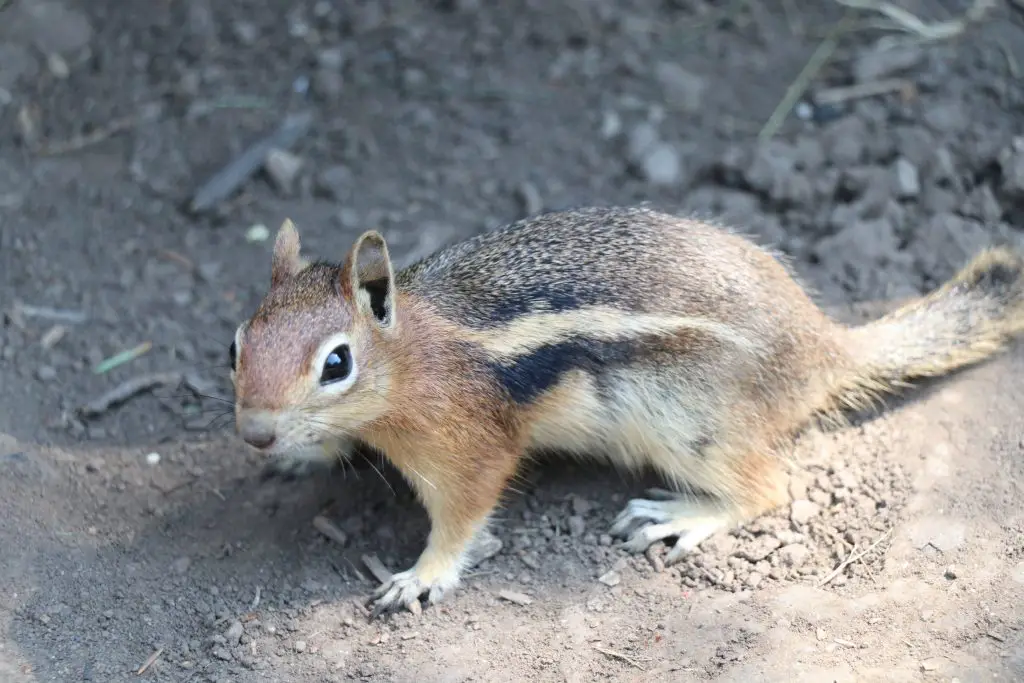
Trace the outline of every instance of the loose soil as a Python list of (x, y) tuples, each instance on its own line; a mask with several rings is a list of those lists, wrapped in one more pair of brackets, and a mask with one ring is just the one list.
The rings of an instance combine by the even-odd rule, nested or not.
[[(415, 561), (428, 526), (425, 514), (393, 471), (377, 461), (289, 480), (261, 478), (263, 464), (232, 435), (226, 345), (268, 284), (270, 235), (285, 216), (297, 221), (308, 253), (337, 259), (363, 228), (380, 228), (403, 264), (451, 241), (538, 211), (583, 205), (644, 203), (730, 223), (783, 251), (834, 315), (855, 320), (935, 285), (985, 244), (1022, 240), (1020, 211), (1024, 203), (1024, 26), (1019, 2), (999, 3), (989, 22), (956, 39), (883, 51), (877, 41), (893, 33), (854, 25), (770, 143), (755, 136), (843, 10), (832, 1), (435, 2), (0, 0), (0, 681), (721, 681), (821, 682), (1024, 680), (1024, 351), (1020, 345), (990, 362), (927, 387), (846, 429), (804, 437), (790, 485), (793, 505), (705, 543), (699, 554), (666, 569), (661, 545), (639, 557), (624, 554), (605, 533), (622, 505), (650, 484), (599, 467), (557, 461), (532, 469), (509, 497), (495, 528), (503, 550), (477, 567), (453, 599), (424, 611), (371, 622), (361, 605), (376, 584), (361, 558), (373, 553), (393, 572)], [(289, 151), (201, 216), (187, 211), (196, 188), (293, 111), (312, 111), (313, 124)], [(150, 372), (186, 373), (189, 386), (161, 386), (85, 419), (78, 408), (121, 383)], [(902, 6), (929, 21), (955, 18), (967, 3), (917, 1)], [(829, 101), (835, 89), (901, 80), (883, 93)], [(104, 373), (96, 364), (145, 342), (149, 351)], [(345, 544), (329, 539), (312, 524), (320, 513), (345, 534)]]

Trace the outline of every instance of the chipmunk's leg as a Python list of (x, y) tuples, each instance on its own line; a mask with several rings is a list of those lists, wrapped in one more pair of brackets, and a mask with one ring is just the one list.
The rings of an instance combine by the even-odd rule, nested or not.
[(714, 447), (699, 456), (703, 461), (686, 467), (659, 467), (669, 480), (701, 488), (707, 495), (702, 495), (657, 489), (647, 490), (648, 497), (630, 500), (614, 521), (610, 533), (614, 536), (625, 537), (624, 547), (632, 552), (642, 552), (655, 542), (675, 537), (676, 541), (664, 559), (667, 565), (676, 563), (714, 534), (751, 520), (783, 503), (786, 499), (781, 467), (771, 453), (750, 455)]
[(373, 593), (373, 617), (385, 612), (408, 607), (425, 594), (429, 604), (435, 604), (458, 586), (462, 574), (482, 551), (476, 546), (494, 541), (486, 532), (487, 523), (515, 466), (516, 459), (511, 452), (495, 452), (456, 456), (449, 453), (427, 455), (421, 451), (415, 460), (393, 459), (396, 465), (411, 482), (430, 517), (431, 528), (425, 549), (412, 568), (395, 574)]

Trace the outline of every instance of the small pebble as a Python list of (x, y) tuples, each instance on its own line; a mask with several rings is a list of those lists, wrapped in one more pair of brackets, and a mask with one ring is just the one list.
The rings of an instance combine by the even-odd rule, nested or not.
[(792, 503), (791, 507), (790, 518), (793, 523), (798, 526), (802, 526), (807, 524), (814, 518), (820, 514), (821, 510), (820, 506), (813, 502), (806, 500), (797, 500)]
[(956, 569), (952, 564), (945, 569), (944, 576), (946, 579), (951, 580), (957, 579), (959, 575)]
[(266, 225), (258, 224), (250, 227), (246, 233), (246, 240), (250, 242), (263, 242), (270, 238), (270, 232)]
[(40, 344), (44, 350), (49, 350), (56, 346), (65, 335), (66, 333), (66, 328), (62, 325), (54, 325), (44, 334), (40, 340)]
[(571, 515), (568, 520), (568, 526), (570, 534), (574, 537), (582, 536), (585, 532), (586, 526), (585, 520), (579, 515)]
[(598, 581), (610, 587), (613, 587), (617, 585), (621, 582), (621, 576), (616, 570), (611, 570), (598, 578)]
[(673, 186), (679, 184), (682, 174), (682, 163), (678, 152), (671, 144), (664, 142), (657, 142), (644, 156), (641, 163), (642, 173), (646, 180), (652, 184), (660, 186)]
[(57, 378), (57, 370), (48, 365), (42, 365), (37, 368), (36, 374), (38, 379), (45, 382), (51, 382)]
[(160, 453), (152, 452), (145, 456), (146, 461), (149, 466), (154, 466), (160, 463), (161, 457), (159, 454)]
[(233, 620), (225, 632), (224, 637), (228, 644), (233, 646), (239, 642), (244, 632), (244, 628), (242, 624), (239, 620)]
[(301, 653), (306, 651), (307, 647), (307, 643), (302, 640), (295, 641), (293, 646), (295, 651)]
[(60, 54), (52, 53), (47, 56), (47, 68), (54, 77), (63, 80), (68, 78), (70, 74), (70, 69), (65, 59)]
[(296, 179), (304, 164), (301, 158), (287, 151), (279, 149), (274, 149), (267, 153), (264, 167), (273, 184), (281, 194), (290, 195), (294, 189)]
[(522, 206), (524, 216), (534, 216), (541, 213), (543, 209), (543, 201), (539, 191), (536, 186), (528, 181), (523, 181), (516, 187), (516, 195)]

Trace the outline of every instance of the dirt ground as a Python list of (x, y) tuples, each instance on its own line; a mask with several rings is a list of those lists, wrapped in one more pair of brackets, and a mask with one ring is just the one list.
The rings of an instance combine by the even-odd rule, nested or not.
[[(227, 344), (268, 283), (270, 234), (286, 215), (298, 222), (308, 253), (338, 259), (364, 227), (381, 228), (403, 264), (445, 243), (534, 212), (577, 205), (642, 203), (722, 219), (785, 251), (836, 316), (875, 315), (890, 300), (925, 291), (989, 242), (1023, 241), (1024, 161), (1024, 15), (1019, 2), (998, 3), (990, 22), (955, 40), (882, 51), (871, 13), (859, 13), (774, 139), (759, 146), (756, 135), (843, 11), (835, 2), (571, 1), (562, 2), (230, 0), (0, 0), (0, 681), (716, 681), (720, 682), (1024, 681), (1024, 346), (892, 404), (888, 412), (836, 433), (807, 435), (791, 481), (792, 506), (704, 544), (701, 554), (666, 569), (661, 546), (646, 555), (627, 556), (605, 533), (623, 503), (649, 485), (600, 468), (556, 461), (529, 471), (497, 520), (503, 550), (477, 567), (454, 598), (422, 613), (369, 622), (361, 605), (376, 584), (360, 558), (374, 552), (391, 571), (408, 567), (422, 548), (427, 518), (395, 473), (379, 462), (288, 481), (261, 479), (262, 463), (231, 433)], [(188, 211), (196, 189), (292, 111), (312, 111), (313, 123), (286, 155), (203, 214)], [(186, 373), (192, 390), (165, 385), (86, 419), (79, 408), (115, 386), (151, 372)], [(902, 2), (928, 22), (956, 18), (967, 3)], [(148, 341), (149, 352), (103, 373), (97, 363)], [(326, 538), (312, 523), (320, 513), (346, 534), (344, 544)]]

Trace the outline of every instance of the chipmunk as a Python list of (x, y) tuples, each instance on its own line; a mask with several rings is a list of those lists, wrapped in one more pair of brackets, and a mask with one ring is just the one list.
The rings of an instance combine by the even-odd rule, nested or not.
[(991, 357), (1024, 328), (1024, 256), (1007, 248), (986, 249), (944, 286), (871, 323), (850, 328), (823, 314), (781, 258), (731, 229), (639, 208), (588, 208), (539, 215), (459, 242), (396, 273), (384, 237), (373, 229), (360, 235), (340, 264), (303, 259), (297, 229), (285, 220), (274, 243), (269, 290), (252, 317), (238, 328), (231, 349), (237, 433), (265, 454), (322, 457), (356, 438), (383, 453), (409, 481), (432, 521), (425, 548), (412, 568), (395, 574), (371, 596), (374, 616), (425, 600), (434, 604), (457, 586), (471, 551), (524, 457), (547, 450), (601, 458), (628, 469), (655, 468), (670, 486), (629, 501), (610, 529), (633, 553), (674, 538), (665, 563), (672, 564), (717, 532), (742, 524), (789, 501), (782, 456), (800, 429), (814, 418), (871, 406), (875, 399), (915, 378), (940, 375)]

